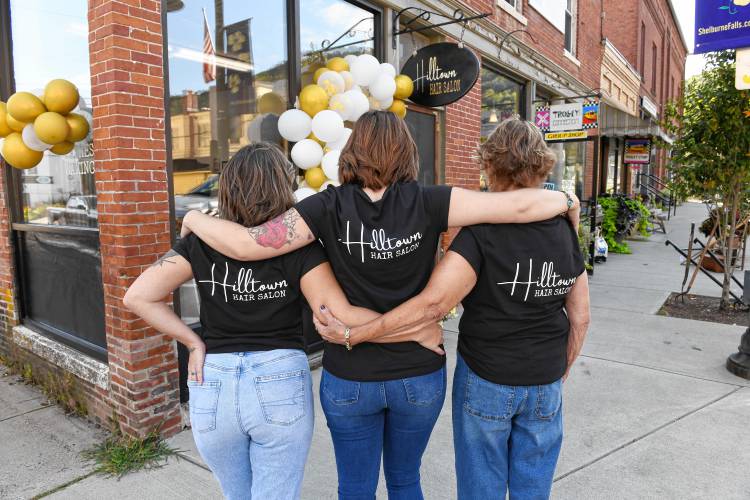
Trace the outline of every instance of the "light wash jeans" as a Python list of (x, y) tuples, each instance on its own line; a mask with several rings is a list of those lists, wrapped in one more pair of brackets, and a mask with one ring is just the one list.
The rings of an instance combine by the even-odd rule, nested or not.
[(457, 358), (453, 389), (453, 427), (458, 496), (459, 500), (505, 499), (507, 490), (510, 500), (543, 500), (549, 498), (553, 477), (563, 438), (562, 415), (562, 384), (560, 380), (550, 384), (537, 386), (510, 386), (495, 384), (480, 377), (470, 369), (459, 354)]
[(299, 499), (305, 464), (312, 438), (314, 416), (312, 386), (307, 357), (302, 350), (280, 349), (271, 351), (222, 354), (207, 354), (204, 366), (204, 383), (189, 382), (191, 423), (195, 442), (202, 457), (217, 478), (227, 499), (284, 500)]

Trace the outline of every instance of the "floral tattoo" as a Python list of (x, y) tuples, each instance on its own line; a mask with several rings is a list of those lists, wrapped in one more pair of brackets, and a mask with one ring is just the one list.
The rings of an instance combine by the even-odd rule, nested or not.
[[(295, 226), (301, 217), (296, 210), (290, 210), (259, 226), (246, 229), (249, 235), (262, 247), (271, 247), (275, 249), (279, 249), (286, 245), (290, 245), (295, 239), (302, 238), (296, 232)], [(312, 235), (307, 237), (312, 240)]]
[(177, 264), (172, 258), (179, 255), (174, 249), (170, 249), (170, 250), (156, 261), (151, 267), (162, 267), (166, 263), (173, 264)]

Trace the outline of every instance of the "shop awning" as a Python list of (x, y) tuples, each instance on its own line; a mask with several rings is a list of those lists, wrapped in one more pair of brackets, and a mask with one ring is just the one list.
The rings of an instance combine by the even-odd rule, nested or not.
[(603, 101), (601, 105), (600, 120), (600, 135), (614, 137), (639, 136), (650, 136), (657, 137), (670, 144), (674, 141), (655, 121), (634, 116)]

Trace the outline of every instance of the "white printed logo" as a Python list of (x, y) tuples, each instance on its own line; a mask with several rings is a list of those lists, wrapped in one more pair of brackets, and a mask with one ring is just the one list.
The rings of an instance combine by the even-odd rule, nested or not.
[(288, 285), (286, 280), (280, 280), (275, 282), (265, 283), (254, 279), (252, 269), (240, 268), (237, 274), (237, 278), (232, 282), (229, 281), (229, 274), (228, 263), (225, 261), (225, 271), (223, 281), (217, 281), (215, 277), (215, 271), (216, 263), (211, 264), (211, 280), (199, 280), (198, 283), (211, 283), (211, 295), (213, 298), (217, 286), (222, 287), (225, 301), (227, 303), (229, 299), (228, 290), (232, 292), (232, 301), (250, 301), (282, 298), (286, 296), (286, 289)]
[(533, 297), (538, 297), (559, 296), (566, 295), (576, 281), (577, 277), (562, 279), (559, 274), (554, 272), (554, 262), (543, 262), (539, 276), (535, 281), (533, 278), (533, 260), (530, 257), (528, 267), (528, 281), (519, 281), (520, 267), (520, 261), (516, 265), (516, 269), (514, 281), (498, 282), (497, 285), (511, 285), (511, 290), (510, 295), (514, 296), (516, 289), (518, 285), (526, 286), (524, 298), (524, 302), (527, 302), (532, 285), (535, 286)]
[(352, 255), (352, 246), (360, 246), (361, 262), (364, 263), (365, 259), (365, 247), (370, 248), (369, 257), (373, 260), (387, 260), (402, 256), (414, 251), (419, 247), (422, 237), (422, 232), (416, 232), (408, 237), (400, 238), (392, 238), (387, 236), (384, 229), (373, 229), (371, 232), (371, 237), (370, 241), (365, 241), (365, 228), (361, 223), (359, 241), (352, 240), (350, 233), (350, 221), (346, 221), (346, 238), (337, 240), (345, 245), (349, 254)]

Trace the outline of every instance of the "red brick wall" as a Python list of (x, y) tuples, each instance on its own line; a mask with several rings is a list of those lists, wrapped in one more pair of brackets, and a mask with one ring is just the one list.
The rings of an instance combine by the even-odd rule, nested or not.
[[(0, 355), (7, 355), (9, 351), (9, 338), (13, 326), (18, 325), (18, 310), (15, 297), (16, 291), (14, 278), (15, 272), (13, 248), (11, 244), (11, 236), (8, 194), (7, 190), (10, 186), (5, 182), (0, 182)], [(11, 169), (0, 159), (0, 169)]]
[(170, 226), (166, 158), (161, 2), (154, 0), (92, 0), (89, 4), (89, 34), (94, 118), (94, 141), (106, 327), (111, 382), (110, 399), (123, 431), (131, 435), (142, 435), (158, 425), (167, 436), (180, 430), (178, 375), (174, 342), (150, 329), (138, 318), (123, 307), (122, 298), (127, 288), (139, 274), (170, 247)]

